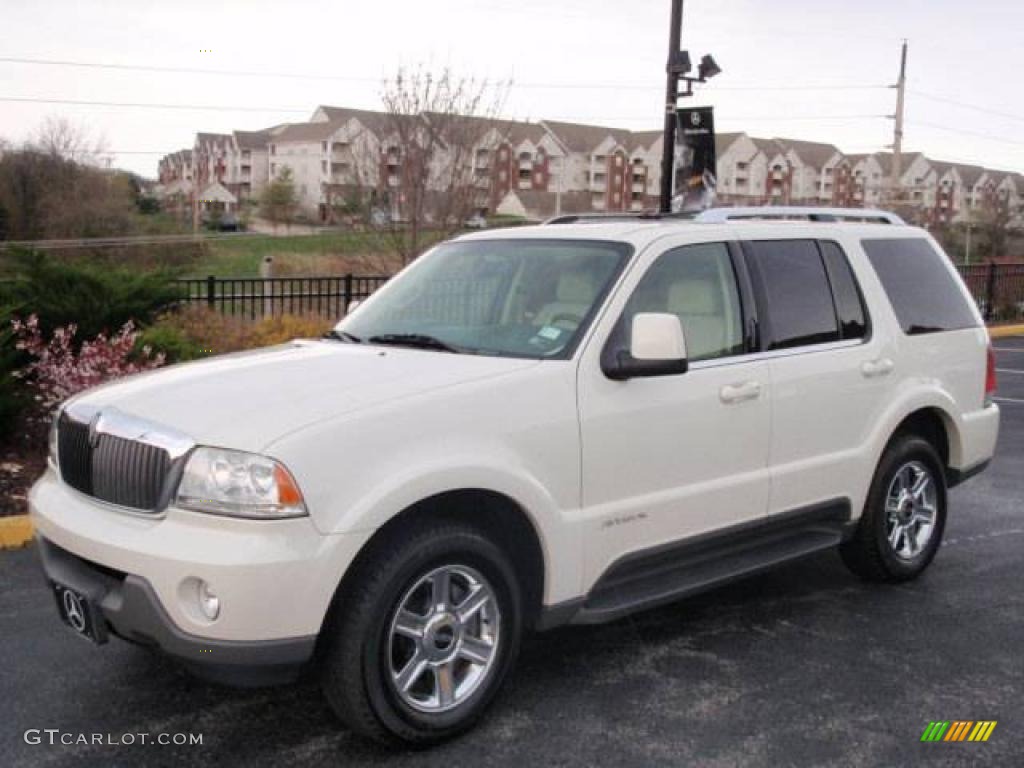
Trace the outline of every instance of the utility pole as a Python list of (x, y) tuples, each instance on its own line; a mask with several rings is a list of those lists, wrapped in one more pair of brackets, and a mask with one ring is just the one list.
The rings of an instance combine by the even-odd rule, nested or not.
[(678, 99), (678, 80), (679, 74), (676, 66), (680, 49), (683, 8), (683, 0), (672, 0), (669, 50), (666, 68), (667, 76), (663, 138), (663, 151), (661, 169), (659, 210), (662, 214), (670, 212), (672, 191), (675, 144), (676, 110)]
[(897, 92), (896, 112), (894, 116), (894, 133), (892, 165), (889, 186), (889, 205), (895, 204), (901, 196), (900, 191), (900, 182), (902, 175), (902, 155), (906, 76), (908, 45), (905, 39), (902, 45), (899, 80), (896, 86)]

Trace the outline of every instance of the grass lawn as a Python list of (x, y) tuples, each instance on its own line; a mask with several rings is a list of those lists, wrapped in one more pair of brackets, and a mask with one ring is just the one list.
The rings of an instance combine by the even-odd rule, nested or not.
[[(388, 233), (372, 232), (330, 232), (321, 234), (285, 236), (256, 236), (211, 242), (206, 245), (206, 253), (189, 271), (200, 276), (211, 274), (219, 276), (258, 276), (262, 262), (268, 255), (274, 259), (273, 275), (331, 275), (351, 272), (359, 274), (378, 274), (395, 271), (399, 266)], [(431, 244), (430, 235), (424, 235), (424, 248)]]

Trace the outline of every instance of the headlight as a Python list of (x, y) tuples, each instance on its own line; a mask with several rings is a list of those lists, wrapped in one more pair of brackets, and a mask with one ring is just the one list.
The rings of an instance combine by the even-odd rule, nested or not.
[(58, 409), (53, 418), (50, 426), (48, 438), (48, 461), (51, 467), (56, 469), (58, 465), (58, 424), (62, 410)]
[(247, 518), (267, 519), (303, 516), (307, 514), (303, 498), (294, 479), (284, 466), (270, 458), (254, 454), (218, 448), (198, 447), (191, 455), (186, 465), (174, 502), (176, 506), (196, 511)]

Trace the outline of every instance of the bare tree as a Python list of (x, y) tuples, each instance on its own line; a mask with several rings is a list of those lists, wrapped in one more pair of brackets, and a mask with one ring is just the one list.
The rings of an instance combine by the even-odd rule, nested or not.
[(33, 149), (44, 154), (82, 165), (109, 166), (106, 142), (103, 137), (93, 137), (84, 125), (74, 123), (64, 117), (48, 116), (34, 133), (28, 145)]
[(376, 210), (371, 212), (371, 222), (389, 232), (393, 247), (405, 265), (417, 257), (424, 244), (426, 230), (430, 230), (436, 238), (442, 238), (457, 230), (471, 213), (486, 205), (490, 188), (475, 183), (475, 152), (493, 135), (507, 129), (499, 117), (508, 89), (507, 84), (457, 77), (447, 68), (438, 74), (416, 69), (402, 70), (384, 85), (382, 97), (385, 114), (380, 138), (378, 184), (375, 190)]

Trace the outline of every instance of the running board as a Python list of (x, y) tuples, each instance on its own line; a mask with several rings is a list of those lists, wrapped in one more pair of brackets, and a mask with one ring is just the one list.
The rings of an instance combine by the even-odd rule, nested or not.
[(599, 580), (569, 621), (578, 624), (594, 624), (615, 620), (635, 611), (662, 605), (836, 546), (840, 543), (850, 519), (850, 502), (845, 499), (838, 500), (709, 533), (667, 546), (629, 555), (614, 563)]

